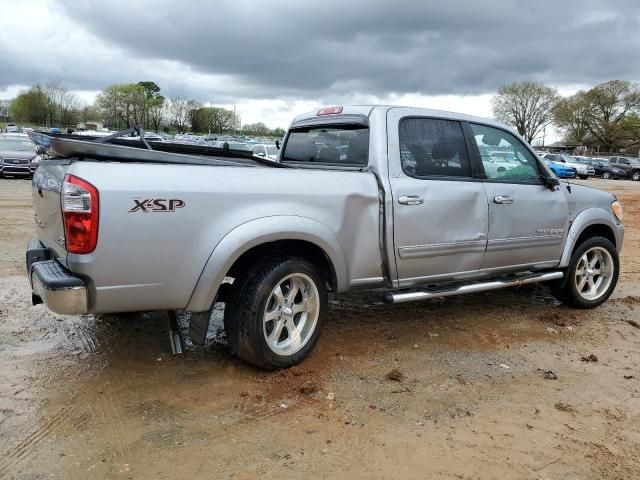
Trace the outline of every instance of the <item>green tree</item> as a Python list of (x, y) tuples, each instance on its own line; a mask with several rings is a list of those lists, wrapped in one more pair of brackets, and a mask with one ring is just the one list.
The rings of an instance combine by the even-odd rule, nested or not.
[(190, 110), (190, 118), (193, 132), (203, 132), (220, 133), (233, 131), (236, 125), (236, 117), (233, 111), (218, 107), (201, 107)]
[(527, 142), (531, 143), (536, 136), (551, 122), (554, 108), (559, 98), (558, 90), (536, 82), (524, 81), (503, 86), (492, 100), (492, 108), (494, 116), (500, 121), (514, 126), (520, 135), (524, 137)]
[(585, 91), (579, 91), (574, 95), (560, 99), (553, 111), (554, 122), (564, 133), (564, 137), (565, 141), (582, 145), (586, 145), (592, 143), (592, 136), (589, 127), (589, 123), (591, 120), (590, 107), (588, 99)]
[(586, 97), (589, 107), (589, 117), (588, 128), (591, 134), (607, 151), (611, 151), (616, 147), (622, 145), (629, 135), (629, 125), (626, 121), (630, 115), (640, 109), (640, 84), (627, 81), (613, 80), (598, 85), (586, 93)]
[[(164, 103), (164, 97), (160, 93), (161, 89), (154, 81), (142, 81), (137, 83), (138, 87), (142, 90), (146, 101), (144, 110), (142, 123), (145, 128), (150, 128), (152, 125), (156, 131), (159, 129), (160, 117), (157, 115), (159, 110), (161, 110)], [(154, 109), (154, 118), (151, 117), (151, 110)]]
[(37, 124), (42, 125), (46, 125), (49, 118), (49, 99), (43, 87), (39, 85), (36, 85), (27, 90), (20, 92), (16, 98), (12, 100), (9, 106), (9, 111), (11, 116), (16, 122)]
[(96, 97), (96, 107), (104, 119), (106, 125), (113, 128), (130, 128), (133, 126), (144, 123), (147, 109), (147, 99), (143, 87), (137, 84), (122, 84), (120, 85), (112, 85), (108, 87)]
[(243, 126), (242, 131), (244, 134), (251, 135), (258, 135), (263, 136), (270, 135), (271, 131), (263, 122), (258, 122), (253, 124), (247, 124)]

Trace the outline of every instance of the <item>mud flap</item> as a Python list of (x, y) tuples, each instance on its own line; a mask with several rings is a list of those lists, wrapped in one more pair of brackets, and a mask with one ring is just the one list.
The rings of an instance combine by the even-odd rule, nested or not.
[(199, 346), (203, 346), (205, 343), (210, 321), (212, 310), (210, 310), (203, 312), (192, 312), (191, 314), (189, 326), (189, 335), (191, 338), (193, 343)]

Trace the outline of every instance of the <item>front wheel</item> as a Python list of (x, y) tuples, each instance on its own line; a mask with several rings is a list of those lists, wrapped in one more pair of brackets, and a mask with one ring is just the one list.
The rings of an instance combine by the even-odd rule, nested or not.
[(564, 278), (552, 285), (552, 291), (559, 300), (571, 307), (587, 309), (594, 308), (605, 302), (611, 295), (617, 283), (619, 272), (619, 260), (616, 248), (608, 239), (601, 237), (591, 237), (578, 246), (573, 253)]
[(245, 278), (236, 286), (233, 298), (226, 304), (224, 323), (230, 346), (238, 356), (249, 363), (265, 369), (285, 368), (295, 365), (307, 357), (317, 342), (324, 324), (327, 307), (327, 291), (321, 276), (314, 265), (303, 259), (270, 258), (260, 261)]
[(607, 172), (605, 172), (602, 174), (602, 178), (607, 180), (611, 178), (611, 173)]
[(640, 171), (636, 171), (632, 173), (631, 178), (634, 181), (640, 181)]
[(584, 180), (588, 179), (588, 175), (579, 175), (579, 178), (583, 180)]

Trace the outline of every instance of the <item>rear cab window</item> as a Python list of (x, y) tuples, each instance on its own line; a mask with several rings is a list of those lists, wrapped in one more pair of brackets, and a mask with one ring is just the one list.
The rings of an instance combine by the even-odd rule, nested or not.
[(327, 126), (318, 125), (298, 127), (292, 127), (288, 135), (281, 154), (281, 163), (288, 163), (302, 165), (360, 167), (366, 166), (368, 162), (369, 144), (369, 127), (359, 124), (332, 124)]

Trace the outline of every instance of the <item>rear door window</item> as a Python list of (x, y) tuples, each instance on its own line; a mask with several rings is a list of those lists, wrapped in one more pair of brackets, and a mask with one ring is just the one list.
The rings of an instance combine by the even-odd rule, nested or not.
[(369, 136), (369, 128), (361, 125), (332, 125), (330, 126), (319, 126), (295, 128), (290, 131), (282, 151), (281, 158), (281, 163), (295, 163), (317, 165), (346, 166), (366, 166), (368, 162)]
[(406, 118), (401, 120), (399, 130), (400, 153), (402, 169), (407, 175), (420, 178), (443, 177), (471, 177), (471, 167), (461, 124), (456, 121), (427, 118)]

